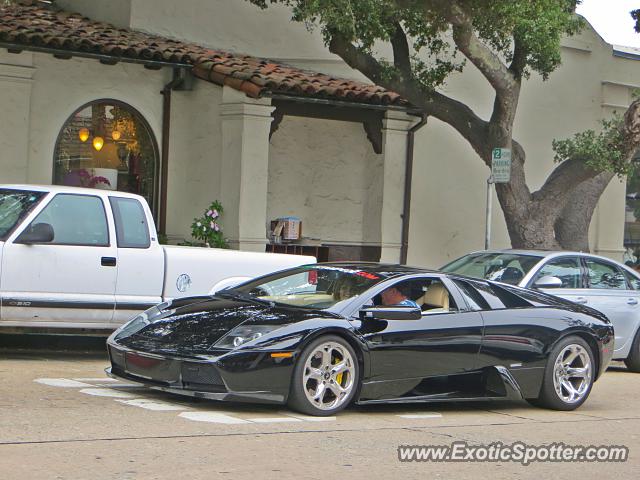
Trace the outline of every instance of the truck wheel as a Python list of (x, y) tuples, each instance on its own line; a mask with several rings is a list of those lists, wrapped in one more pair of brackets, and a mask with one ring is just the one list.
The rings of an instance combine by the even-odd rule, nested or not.
[(530, 402), (538, 406), (556, 410), (574, 410), (584, 403), (588, 397), (593, 385), (595, 373), (594, 355), (590, 346), (582, 338), (575, 336), (570, 336), (560, 340), (550, 352), (545, 369), (544, 377), (539, 397)]
[(640, 373), (640, 329), (637, 330), (629, 355), (624, 361), (629, 371), (636, 373)]
[(359, 379), (359, 366), (355, 352), (348, 342), (338, 336), (331, 335), (320, 337), (309, 344), (302, 352), (294, 369), (289, 400), (289, 406), (293, 409), (309, 415), (320, 416), (330, 416), (344, 409), (352, 400), (357, 390)]

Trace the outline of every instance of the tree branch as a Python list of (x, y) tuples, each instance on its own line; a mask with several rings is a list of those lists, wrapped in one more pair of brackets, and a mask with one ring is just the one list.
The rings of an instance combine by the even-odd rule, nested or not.
[[(513, 87), (515, 80), (512, 74), (499, 56), (495, 53), (481, 41), (474, 31), (472, 18), (458, 1), (443, 2), (449, 6), (444, 9), (447, 19), (453, 27), (453, 39), (460, 50), (481, 72), (497, 92), (509, 92)], [(439, 0), (429, 0), (439, 3), (444, 3)]]
[(400, 71), (405, 79), (408, 79), (412, 77), (412, 73), (409, 47), (407, 37), (400, 23), (395, 21), (395, 31), (391, 38), (391, 42), (393, 49), (395, 67)]
[(409, 78), (397, 78), (390, 79), (383, 75), (384, 68), (377, 59), (370, 54), (362, 51), (339, 35), (334, 35), (329, 43), (329, 48), (331, 52), (339, 56), (351, 67), (358, 70), (376, 84), (401, 95), (411, 103), (422, 110), (425, 114), (433, 116), (455, 128), (471, 145), (482, 158), (487, 162), (490, 157), (490, 150), (485, 141), (488, 123), (477, 115), (466, 105), (445, 95), (435, 91), (426, 92), (415, 79)]
[(509, 71), (511, 71), (514, 77), (517, 81), (521, 80), (524, 70), (526, 66), (527, 54), (528, 53), (523, 41), (518, 37), (514, 37), (514, 52), (513, 56), (512, 61), (509, 67)]
[(328, 46), (330, 52), (340, 56), (348, 65), (362, 73), (376, 84), (381, 85), (383, 81), (382, 76), (383, 68), (379, 61), (373, 56), (359, 49), (343, 37), (338, 34), (333, 34)]
[(563, 203), (564, 198), (570, 195), (571, 191), (582, 183), (592, 179), (601, 173), (591, 168), (582, 161), (578, 159), (568, 159), (557, 166), (549, 176), (543, 185), (538, 191), (533, 193), (532, 198), (535, 200), (547, 202), (550, 204), (559, 204)]

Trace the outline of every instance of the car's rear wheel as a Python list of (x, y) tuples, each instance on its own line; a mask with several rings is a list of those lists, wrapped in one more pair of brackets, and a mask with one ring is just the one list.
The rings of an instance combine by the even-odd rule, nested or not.
[(595, 370), (594, 355), (591, 348), (586, 341), (579, 337), (571, 336), (559, 341), (552, 350), (547, 361), (543, 382), (539, 397), (531, 402), (536, 405), (556, 410), (572, 410), (577, 408), (585, 402), (589, 395), (592, 388), (595, 376)]
[(289, 399), (289, 406), (294, 409), (306, 414), (318, 416), (330, 416), (344, 409), (352, 400), (357, 390), (359, 379), (359, 366), (355, 352), (346, 340), (338, 336), (331, 335), (320, 337), (312, 342), (304, 349), (299, 357), (294, 370)]
[(636, 333), (629, 355), (624, 361), (624, 362), (630, 372), (640, 373), (640, 328)]

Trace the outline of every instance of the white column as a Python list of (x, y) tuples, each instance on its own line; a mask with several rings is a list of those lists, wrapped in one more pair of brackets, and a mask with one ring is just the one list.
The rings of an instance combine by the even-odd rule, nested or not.
[(383, 124), (383, 177), (380, 237), (381, 247), (381, 262), (399, 263), (400, 259), (402, 232), (402, 216), (404, 204), (405, 176), (407, 149), (407, 138), (408, 132), (418, 119), (403, 112), (387, 111)]
[(0, 183), (25, 183), (28, 179), (28, 168), (31, 94), (32, 88), (32, 78), (36, 69), (29, 65), (31, 61), (31, 55), (19, 55), (4, 53), (0, 53), (0, 111), (2, 111), (2, 125), (0, 129)]
[(269, 135), (273, 109), (270, 99), (252, 99), (236, 90), (226, 86), (223, 89), (223, 100), (221, 108), (222, 126), (222, 166), (220, 180), (221, 201), (225, 209), (224, 220), (225, 235), (228, 236), (232, 248), (254, 251), (264, 251), (266, 242), (267, 203), (269, 145)]

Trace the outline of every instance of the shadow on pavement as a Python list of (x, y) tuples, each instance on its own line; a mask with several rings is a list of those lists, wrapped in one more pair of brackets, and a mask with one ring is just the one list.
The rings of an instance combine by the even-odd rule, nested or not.
[(40, 355), (46, 353), (84, 355), (88, 357), (106, 357), (106, 337), (75, 336), (59, 335), (4, 334), (0, 334), (0, 357), (10, 354), (21, 354), (28, 355), (31, 353), (36, 353)]

